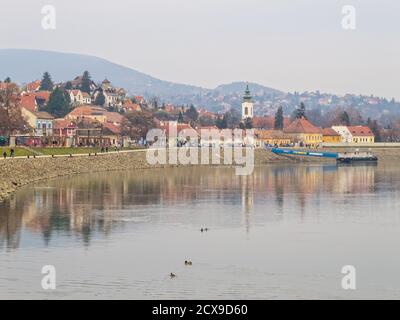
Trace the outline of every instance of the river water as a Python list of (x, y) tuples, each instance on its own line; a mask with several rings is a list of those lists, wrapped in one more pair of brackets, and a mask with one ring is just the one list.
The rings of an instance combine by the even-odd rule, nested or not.
[[(233, 169), (209, 167), (160, 169), (83, 175), (43, 182), (20, 189), (12, 199), (0, 204), (0, 298), (80, 299), (262, 299), (343, 298), (347, 299), (400, 298), (400, 169), (395, 165), (363, 166), (337, 166), (333, 164), (264, 165), (255, 169), (253, 175), (245, 177), (236, 176)], [(43, 265), (53, 265), (56, 271), (56, 290), (44, 290), (41, 285)], [(354, 266), (356, 290), (343, 290), (342, 285), (342, 268), (345, 264)], [(192, 260), (193, 266), (185, 266), (184, 260)], [(173, 271), (175, 278), (168, 277)]]

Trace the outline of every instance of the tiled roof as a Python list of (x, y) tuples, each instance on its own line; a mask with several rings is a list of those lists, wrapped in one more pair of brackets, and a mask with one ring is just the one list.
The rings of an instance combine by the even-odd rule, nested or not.
[(77, 127), (76, 126), (75, 124), (68, 119), (63, 119), (63, 118), (61, 119), (55, 119), (53, 123), (53, 127), (56, 129), (73, 128)]
[(122, 115), (116, 112), (109, 112), (107, 111), (104, 113), (107, 119), (107, 122), (116, 123), (122, 123), (122, 122), (124, 118)]
[(119, 126), (115, 125), (112, 123), (104, 123), (103, 125), (103, 129), (108, 129), (111, 133), (116, 134), (120, 134), (121, 132), (121, 128)]
[(370, 129), (366, 126), (349, 126), (347, 127), (350, 132), (353, 136), (374, 136), (374, 135)]
[[(273, 116), (254, 116), (252, 120), (253, 126), (254, 128), (267, 129), (273, 129), (274, 127), (275, 121), (275, 117)], [(284, 127), (287, 127), (290, 123), (289, 119), (286, 117), (284, 117), (283, 120), (284, 123), (283, 124)]]
[(324, 128), (322, 131), (323, 136), (340, 136), (340, 134), (333, 129), (331, 128)]
[(116, 112), (109, 112), (104, 109), (105, 108), (94, 106), (86, 105), (84, 106), (79, 106), (70, 112), (67, 116), (86, 116), (103, 115), (106, 117), (106, 121), (108, 122), (115, 123), (120, 123), (123, 121), (124, 117), (120, 114)]
[(322, 134), (322, 129), (315, 126), (310, 122), (303, 117), (304, 118), (299, 118), (294, 120), (289, 126), (284, 129), (285, 133), (295, 133), (316, 134)]
[(32, 94), (36, 95), (34, 96), (40, 98), (46, 101), (46, 103), (49, 99), (51, 93), (48, 91), (39, 91)]
[(188, 129), (193, 129), (189, 124), (183, 123), (178, 123), (171, 121), (172, 122), (167, 121), (163, 121), (159, 123), (158, 128), (165, 130), (166, 135), (169, 135), (170, 123), (172, 127), (176, 127), (176, 132), (178, 133), (183, 130)]
[(41, 81), (39, 80), (37, 80), (27, 84), (27, 90), (30, 91), (34, 91), (38, 90), (41, 84)]
[(78, 116), (91, 115), (96, 112), (102, 114), (107, 111), (103, 108), (95, 106), (85, 105), (83, 106), (79, 106), (73, 109), (68, 115), (71, 116)]
[(19, 106), (24, 108), (32, 112), (35, 112), (36, 110), (37, 105), (36, 103), (36, 99), (34, 95), (23, 95), (18, 98), (19, 100)]

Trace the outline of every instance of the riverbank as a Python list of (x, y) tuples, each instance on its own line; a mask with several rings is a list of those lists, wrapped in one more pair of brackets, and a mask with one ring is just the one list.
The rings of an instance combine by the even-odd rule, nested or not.
[[(151, 165), (146, 162), (146, 150), (134, 150), (136, 151), (115, 152), (103, 154), (80, 155), (51, 157), (21, 158), (6, 159), (0, 161), (0, 201), (4, 200), (14, 193), (19, 187), (38, 181), (60, 177), (84, 173), (103, 172), (121, 170), (130, 170), (172, 166), (170, 165)], [(315, 159), (309, 159), (293, 158), (275, 155), (269, 151), (261, 149), (255, 149), (255, 166), (269, 163), (286, 162), (320, 161)]]
[[(38, 181), (83, 173), (102, 172), (121, 170), (129, 170), (165, 167), (172, 165), (151, 165), (146, 162), (146, 150), (135, 150), (133, 151), (125, 151), (94, 155), (94, 154), (89, 155), (85, 154), (81, 155), (51, 157), (21, 158), (8, 159), (0, 161), (0, 202), (9, 197), (20, 187)], [(267, 150), (261, 149), (256, 149), (255, 152), (254, 162), (255, 166), (264, 165), (270, 163), (320, 162), (335, 161), (331, 159), (323, 159), (310, 157), (286, 156), (277, 155)], [(380, 161), (398, 161), (400, 158), (400, 149), (377, 149), (372, 152), (377, 155)], [(336, 148), (336, 152), (341, 151)]]

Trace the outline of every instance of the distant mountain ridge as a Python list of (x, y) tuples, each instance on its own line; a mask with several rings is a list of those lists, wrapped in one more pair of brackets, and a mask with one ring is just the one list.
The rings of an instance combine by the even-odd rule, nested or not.
[[(95, 82), (99, 82), (107, 77), (115, 86), (124, 88), (130, 93), (151, 96), (157, 96), (175, 103), (184, 103), (191, 100), (191, 97), (196, 96), (200, 97), (206, 95), (212, 94), (213, 92), (225, 94), (229, 93), (242, 94), (245, 88), (245, 82), (235, 82), (231, 84), (221, 85), (214, 89), (209, 89), (191, 85), (181, 84), (161, 80), (130, 68), (123, 66), (95, 56), (39, 50), (23, 49), (0, 49), (0, 78), (1, 80), (8, 76), (14, 81), (20, 84), (29, 82), (41, 78), (42, 74), (46, 71), (50, 72), (54, 81), (58, 82), (70, 80), (74, 79), (77, 75), (81, 75), (87, 69)], [(272, 89), (256, 84), (251, 84), (252, 89), (256, 91), (273, 92), (279, 92), (278, 90)]]
[(111, 62), (104, 59), (93, 56), (77, 54), (25, 49), (0, 49), (0, 77), (4, 77), (8, 76), (14, 81), (21, 83), (29, 82), (36, 79), (40, 79), (44, 71), (50, 72), (54, 81), (65, 81), (70, 80), (83, 73), (83, 71), (88, 70), (96, 82), (102, 81), (106, 77), (116, 86), (124, 88), (132, 93), (143, 94), (147, 93), (157, 95), (164, 96), (186, 94), (197, 94), (202, 93), (205, 89), (199, 87), (160, 80), (153, 77), (137, 71)]
[[(214, 91), (227, 95), (238, 94), (238, 93), (242, 94), (243, 93), (247, 83), (245, 82), (233, 82), (229, 84), (224, 84), (219, 86), (214, 89)], [(253, 95), (257, 95), (272, 94), (279, 95), (284, 94), (283, 92), (275, 89), (270, 88), (260, 85), (256, 83), (249, 82), (248, 84), (250, 88)]]

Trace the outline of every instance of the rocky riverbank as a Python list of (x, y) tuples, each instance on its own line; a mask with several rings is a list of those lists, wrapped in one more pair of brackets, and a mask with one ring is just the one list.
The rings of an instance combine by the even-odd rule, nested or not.
[[(17, 158), (0, 161), (0, 201), (7, 198), (20, 187), (35, 182), (42, 180), (83, 173), (141, 169), (160, 167), (160, 165), (154, 166), (147, 163), (145, 150), (133, 152), (102, 154), (97, 156), (91, 155), (67, 157), (23, 158)], [(270, 163), (316, 161), (324, 161), (320, 159), (297, 157), (288, 157), (276, 155), (266, 150), (258, 149), (255, 152), (255, 166)]]

